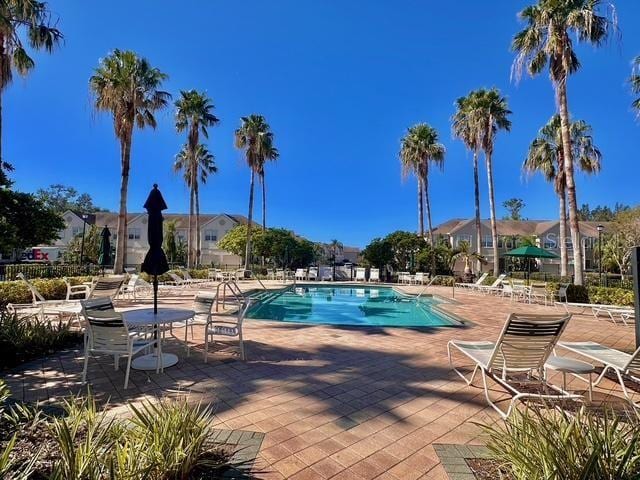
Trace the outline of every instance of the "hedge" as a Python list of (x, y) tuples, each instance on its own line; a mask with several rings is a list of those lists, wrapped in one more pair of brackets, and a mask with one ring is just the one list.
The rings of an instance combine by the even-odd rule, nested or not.
[[(632, 291), (620, 288), (589, 286), (579, 286), (571, 284), (568, 288), (567, 293), (567, 301), (571, 303), (587, 303), (622, 306), (634, 306), (634, 296)], [(557, 283), (550, 283), (547, 288), (552, 293), (557, 294), (559, 286)]]
[[(0, 308), (4, 307), (8, 303), (19, 303), (23, 304), (32, 302), (32, 295), (26, 284), (22, 281), (6, 281), (0, 283)], [(57, 278), (52, 279), (36, 279), (30, 280), (46, 300), (62, 300), (66, 298), (67, 287), (63, 279)], [(74, 285), (91, 280), (91, 277), (73, 277), (68, 280)]]

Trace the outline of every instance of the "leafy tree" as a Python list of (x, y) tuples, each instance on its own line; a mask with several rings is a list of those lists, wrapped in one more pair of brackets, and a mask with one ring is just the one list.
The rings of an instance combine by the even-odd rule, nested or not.
[(135, 127), (142, 128), (148, 126), (155, 130), (157, 124), (154, 113), (167, 106), (171, 95), (160, 88), (167, 75), (150, 65), (146, 59), (140, 57), (133, 51), (116, 50), (100, 62), (90, 79), (90, 88), (95, 98), (94, 108), (98, 111), (110, 112), (113, 118), (115, 134), (120, 143), (121, 157), (121, 174), (120, 201), (117, 234), (116, 255), (114, 265), (115, 273), (123, 273), (126, 253), (127, 209), (127, 200), (132, 140)]
[(619, 213), (631, 210), (630, 206), (616, 202), (613, 208), (605, 205), (603, 206), (599, 205), (592, 209), (590, 208), (589, 204), (582, 204), (582, 205), (578, 212), (579, 219), (583, 221), (608, 222), (614, 221)]
[(503, 97), (498, 89), (494, 88), (489, 90), (485, 89), (476, 90), (470, 93), (467, 108), (467, 112), (473, 129), (484, 152), (487, 174), (490, 214), (493, 248), (493, 272), (497, 275), (499, 271), (498, 239), (495, 208), (495, 200), (493, 170), (493, 156), (496, 134), (501, 130), (510, 131), (511, 125), (509, 118), (512, 112), (508, 108), (507, 99)]
[[(566, 242), (567, 234), (566, 221), (567, 217), (566, 208), (566, 176), (564, 166), (563, 144), (561, 130), (561, 121), (559, 115), (554, 115), (547, 124), (540, 131), (538, 135), (532, 142), (523, 166), (524, 171), (530, 173), (539, 172), (543, 174), (547, 180), (554, 183), (554, 188), (559, 200), (560, 243), (561, 263), (561, 276), (566, 276), (568, 268), (568, 259)], [(600, 170), (601, 154), (598, 148), (594, 145), (590, 127), (585, 121), (573, 121), (570, 126), (571, 145), (574, 151), (572, 157), (577, 164), (578, 168), (587, 173), (595, 173)]]
[[(525, 28), (514, 36), (512, 47), (516, 54), (514, 65), (515, 76), (519, 79), (525, 66), (531, 76), (537, 75), (547, 68), (556, 94), (557, 109), (560, 117), (562, 145), (564, 154), (564, 167), (570, 224), (573, 245), (580, 245), (580, 235), (578, 219), (578, 211), (574, 173), (574, 163), (570, 129), (570, 119), (567, 88), (568, 78), (580, 68), (580, 63), (575, 52), (571, 34), (575, 34), (578, 41), (598, 46), (604, 43), (616, 26), (615, 12), (609, 3), (598, 0), (540, 0), (535, 4), (527, 7), (520, 12), (520, 17), (526, 24)], [(574, 262), (575, 284), (583, 285), (583, 251), (579, 248), (574, 248)]]
[(420, 123), (408, 129), (401, 142), (400, 157), (402, 168), (402, 175), (404, 179), (412, 172), (418, 180), (418, 196), (419, 230), (420, 236), (424, 237), (423, 210), (423, 199), (427, 212), (428, 225), (431, 242), (433, 240), (430, 201), (428, 191), (428, 179), (430, 162), (441, 168), (444, 162), (445, 148), (442, 144), (438, 143), (438, 133), (434, 128), (424, 123)]
[(526, 206), (525, 202), (521, 199), (517, 198), (512, 198), (503, 202), (503, 206), (509, 213), (505, 219), (510, 220), (514, 220), (518, 221), (523, 219), (521, 212)]
[(254, 114), (247, 117), (241, 117), (241, 125), (235, 132), (235, 147), (244, 151), (247, 164), (251, 171), (250, 184), (248, 216), (247, 235), (246, 247), (244, 257), (245, 269), (249, 268), (252, 250), (251, 246), (252, 236), (254, 192), (255, 175), (260, 173), (269, 154), (273, 155), (277, 154), (277, 150), (273, 148), (273, 135), (268, 124), (263, 116)]
[(394, 257), (391, 243), (387, 239), (375, 238), (362, 250), (361, 254), (364, 260), (370, 265), (382, 269), (391, 263)]
[[(206, 184), (209, 175), (217, 173), (217, 167), (213, 156), (203, 144), (199, 144), (193, 151), (187, 143), (177, 155), (174, 164), (174, 172), (183, 172), (185, 182), (190, 189), (190, 210), (189, 219), (190, 239), (188, 251), (191, 255), (187, 260), (188, 266), (193, 267), (199, 265), (201, 252), (200, 241), (200, 222), (199, 217), (200, 213), (199, 204), (199, 183)], [(195, 207), (195, 223), (191, 218), (194, 213), (194, 205)], [(195, 244), (195, 249), (191, 247)]]
[(59, 238), (58, 232), (66, 227), (61, 216), (51, 209), (46, 207), (41, 201), (31, 194), (14, 191), (8, 188), (0, 188), (0, 253), (9, 254), (14, 251), (41, 244), (48, 244)]
[(84, 240), (84, 246), (82, 240), (82, 234), (77, 235), (68, 245), (64, 255), (65, 262), (70, 263), (81, 263), (81, 254), (84, 258), (84, 262), (88, 263), (97, 264), (100, 250), (101, 240), (101, 229), (92, 224), (85, 233)]
[[(479, 183), (479, 154), (482, 147), (481, 136), (481, 131), (473, 109), (474, 95), (472, 91), (468, 96), (458, 98), (456, 102), (456, 111), (452, 118), (452, 128), (454, 137), (460, 139), (473, 154), (474, 199), (475, 215), (476, 245), (476, 252), (481, 252), (481, 243), (482, 239), (481, 228), (480, 194)], [(477, 270), (479, 271), (481, 267), (479, 260), (477, 263)]]
[[(34, 50), (44, 50), (50, 54), (53, 49), (62, 40), (63, 35), (56, 25), (57, 21), (52, 14), (47, 3), (35, 0), (2, 0), (0, 6), (0, 113), (4, 90), (11, 84), (14, 70), (20, 75), (25, 76), (36, 66), (28, 51), (29, 47)], [(7, 177), (6, 172), (12, 170), (10, 163), (5, 161), (2, 152), (2, 118), (0, 114), (0, 183), (4, 183)], [(28, 48), (25, 44), (26, 40)]]
[(446, 241), (442, 242), (438, 242), (434, 248), (428, 245), (418, 253), (416, 258), (417, 264), (417, 268), (421, 270), (425, 270), (432, 267), (435, 262), (435, 269), (434, 273), (437, 275), (451, 275), (452, 271), (451, 267), (452, 263), (452, 257), (454, 253), (449, 242)]
[(609, 230), (603, 240), (603, 262), (610, 262), (615, 263), (623, 276), (629, 274), (632, 250), (633, 246), (640, 245), (640, 207), (633, 208), (621, 211), (617, 214), (614, 220), (609, 226)]
[(397, 270), (404, 270), (415, 266), (416, 257), (421, 250), (425, 248), (427, 244), (424, 238), (410, 232), (402, 231), (397, 231), (388, 235), (385, 239), (391, 245), (391, 249), (393, 253), (393, 258), (390, 266)]
[(174, 263), (178, 262), (178, 246), (176, 242), (177, 224), (175, 220), (171, 220), (164, 223), (164, 231), (163, 248), (168, 259), (169, 263)]
[(101, 211), (107, 211), (94, 205), (92, 198), (88, 193), (83, 193), (79, 194), (75, 188), (59, 184), (53, 184), (45, 189), (38, 189), (35, 195), (40, 200), (49, 208), (61, 214), (68, 210), (79, 212), (89, 213)]
[[(199, 176), (203, 185), (209, 173), (214, 173), (216, 169), (213, 156), (199, 140), (200, 133), (208, 140), (208, 128), (219, 124), (219, 119), (212, 113), (214, 106), (206, 93), (194, 90), (180, 91), (180, 98), (175, 102), (176, 110), (176, 128), (178, 132), (187, 131), (187, 143), (179, 154), (174, 165), (175, 170), (184, 172), (185, 181), (190, 190), (189, 238), (188, 245), (188, 268), (199, 264), (201, 247), (199, 209)], [(195, 208), (195, 222), (193, 220)]]

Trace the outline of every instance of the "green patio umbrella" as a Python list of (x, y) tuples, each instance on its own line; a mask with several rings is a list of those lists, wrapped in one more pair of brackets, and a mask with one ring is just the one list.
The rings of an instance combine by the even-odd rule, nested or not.
[(107, 226), (105, 226), (100, 234), (101, 238), (99, 252), (98, 263), (101, 267), (103, 273), (104, 275), (104, 268), (112, 264), (112, 260), (110, 238), (111, 234)]
[[(558, 256), (554, 253), (538, 247), (530, 245), (525, 245), (512, 250), (505, 253), (504, 256), (524, 258), (558, 258)], [(527, 274), (527, 279), (530, 275), (530, 262), (527, 266), (528, 269)]]

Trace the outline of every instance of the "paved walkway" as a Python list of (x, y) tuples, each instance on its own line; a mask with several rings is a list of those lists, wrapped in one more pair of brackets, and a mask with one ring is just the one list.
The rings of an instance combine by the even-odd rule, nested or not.
[[(132, 371), (130, 389), (123, 390), (123, 371), (115, 371), (110, 358), (90, 361), (89, 379), (96, 397), (118, 412), (129, 402), (183, 395), (195, 401), (211, 402), (216, 411), (217, 428), (265, 432), (257, 464), (266, 479), (443, 479), (447, 477), (432, 444), (482, 444), (481, 432), (476, 422), (491, 423), (499, 420), (487, 405), (480, 388), (467, 386), (449, 369), (446, 354), (446, 342), (452, 338), (494, 340), (510, 311), (559, 313), (554, 307), (518, 304), (494, 297), (455, 291), (456, 304), (444, 305), (444, 309), (472, 322), (471, 326), (463, 328), (406, 329), (329, 327), (249, 320), (244, 324), (248, 362), (239, 361), (233, 348), (228, 346), (210, 354), (206, 365), (198, 347), (202, 342), (201, 331), (197, 331), (189, 358), (178, 340), (168, 340), (167, 348), (180, 356), (180, 362), (159, 375)], [(31, 363), (5, 377), (15, 396), (28, 401), (54, 401), (72, 392), (84, 391), (81, 385), (82, 352), (68, 352), (40, 361)], [(570, 341), (592, 340), (627, 351), (633, 350), (633, 329), (575, 314), (563, 338)], [(189, 305), (192, 291), (181, 296), (162, 298), (161, 305)], [(452, 288), (434, 287), (432, 292), (450, 299)], [(585, 384), (574, 379), (569, 388), (584, 390)], [(604, 382), (604, 388), (616, 388), (611, 382)], [(177, 339), (184, 337), (184, 331), (176, 330)], [(505, 395), (496, 387), (495, 398)], [(247, 281), (242, 288), (248, 289), (255, 286)], [(598, 389), (597, 395), (607, 395), (607, 390)], [(421, 287), (406, 287), (418, 292)], [(269, 289), (279, 286), (271, 281)]]

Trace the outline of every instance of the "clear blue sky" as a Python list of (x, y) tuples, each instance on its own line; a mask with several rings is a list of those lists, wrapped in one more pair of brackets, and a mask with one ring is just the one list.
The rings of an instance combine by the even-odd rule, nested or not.
[[(201, 211), (247, 213), (249, 172), (239, 152), (233, 148), (233, 132), (243, 114), (263, 113), (274, 130), (281, 158), (267, 169), (269, 226), (284, 226), (317, 241), (337, 238), (346, 244), (364, 246), (372, 238), (399, 229), (417, 229), (415, 181), (400, 182), (399, 141), (407, 126), (424, 121), (437, 128), (447, 149), (445, 170), (431, 176), (434, 223), (474, 214), (471, 157), (460, 142), (452, 140), (450, 124), (454, 100), (474, 88), (497, 86), (507, 95), (513, 113), (513, 132), (498, 136), (495, 157), (495, 185), (498, 205), (512, 196), (524, 198), (528, 218), (556, 218), (558, 206), (551, 187), (540, 178), (524, 181), (519, 170), (530, 140), (554, 112), (554, 96), (547, 75), (513, 84), (509, 79), (513, 55), (509, 50), (511, 38), (521, 27), (515, 14), (533, 0), (461, 0), (446, 2), (431, 0), (248, 0), (241, 2), (226, 0), (116, 0), (106, 1), (49, 0), (67, 40), (54, 55), (38, 54), (36, 70), (25, 80), (17, 79), (4, 96), (4, 157), (15, 165), (16, 187), (30, 192), (53, 183), (69, 184), (92, 195), (98, 205), (117, 210), (120, 175), (118, 147), (109, 115), (93, 114), (87, 81), (99, 59), (115, 48), (134, 50), (170, 76), (165, 88), (177, 96), (180, 89), (205, 89), (214, 101), (221, 125), (211, 131), (209, 144), (217, 159), (219, 172), (202, 191)], [(640, 1), (617, 0), (622, 42), (596, 50), (583, 45), (577, 50), (584, 67), (569, 83), (570, 107), (574, 116), (592, 123), (603, 156), (603, 172), (596, 178), (578, 178), (578, 203), (638, 203), (640, 126), (630, 109), (631, 98), (626, 83), (632, 58), (640, 53)], [(172, 108), (158, 115), (159, 129), (135, 132), (128, 209), (139, 212), (153, 182), (158, 182), (172, 213), (188, 211), (188, 193), (181, 180), (171, 172), (172, 159), (185, 139), (174, 130)], [(482, 169), (482, 216), (488, 216), (486, 176)]]

